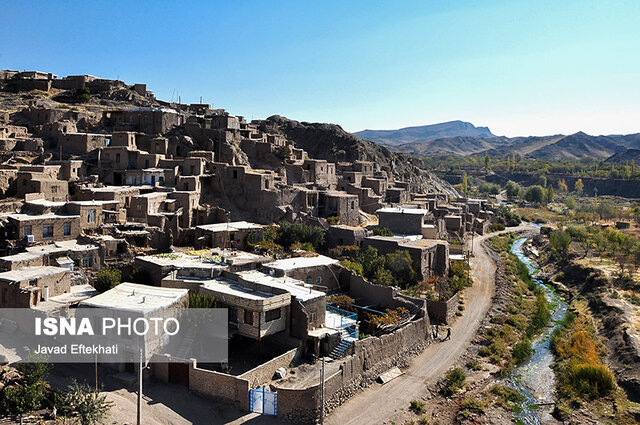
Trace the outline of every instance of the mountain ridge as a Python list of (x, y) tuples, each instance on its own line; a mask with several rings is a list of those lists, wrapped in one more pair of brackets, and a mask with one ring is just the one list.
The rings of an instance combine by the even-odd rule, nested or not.
[(496, 137), (487, 127), (477, 127), (468, 122), (457, 120), (447, 122), (417, 126), (413, 126), (390, 130), (379, 130), (367, 129), (352, 133), (356, 136), (362, 139), (369, 140), (387, 146), (394, 146), (409, 143), (425, 142), (440, 138), (464, 136), (485, 138)]

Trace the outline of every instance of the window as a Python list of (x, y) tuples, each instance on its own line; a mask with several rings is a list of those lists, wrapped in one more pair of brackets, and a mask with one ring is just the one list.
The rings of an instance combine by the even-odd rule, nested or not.
[(267, 322), (275, 320), (280, 318), (281, 316), (281, 309), (279, 308), (277, 309), (271, 310), (266, 312), (265, 315), (265, 321)]
[(87, 219), (88, 223), (95, 223), (96, 221), (96, 210), (94, 209), (90, 209), (92, 210), (88, 210), (87, 215)]
[(58, 187), (56, 186), (52, 186), (51, 188), (51, 192), (54, 194), (56, 194), (58, 190)]
[(64, 225), (64, 236), (68, 236), (71, 235), (71, 222), (65, 222)]
[(196, 166), (192, 165), (190, 167), (190, 174), (193, 175), (195, 174), (195, 167)]
[(237, 179), (238, 175), (238, 174), (237, 170), (233, 170), (233, 179)]
[(244, 323), (249, 325), (253, 325), (253, 312), (245, 309), (244, 312)]
[(43, 238), (53, 238), (54, 228), (53, 224), (44, 224), (43, 227)]
[(142, 208), (141, 204), (137, 204), (136, 206), (136, 210), (139, 211), (143, 210), (142, 209)]
[(310, 318), (310, 322), (314, 323), (317, 319), (317, 312), (316, 310), (312, 310), (310, 313), (309, 318)]
[(352, 201), (351, 204), (351, 209), (355, 209), (355, 201)]
[(91, 255), (87, 255), (82, 258), (82, 266), (86, 268), (92, 267), (93, 263), (93, 258)]
[(121, 155), (120, 153), (116, 153), (116, 162), (118, 162), (119, 163), (121, 159)]
[(305, 278), (307, 279), (305, 280), (307, 284), (311, 284), (313, 280), (311, 275), (309, 275)]
[(319, 285), (322, 283), (322, 277), (320, 276), (319, 275), (316, 279), (316, 284)]
[(149, 160), (147, 159), (145, 159), (145, 168), (149, 168)]
[(24, 228), (24, 236), (32, 235), (32, 225), (25, 225)]

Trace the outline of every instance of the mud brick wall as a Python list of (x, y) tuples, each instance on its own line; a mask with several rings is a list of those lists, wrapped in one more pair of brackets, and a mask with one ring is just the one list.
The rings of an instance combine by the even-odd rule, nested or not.
[(435, 324), (450, 324), (455, 317), (455, 314), (457, 310), (458, 302), (458, 294), (456, 294), (446, 301), (441, 301), (427, 300), (427, 309), (431, 321)]
[(287, 369), (291, 363), (298, 349), (293, 349), (245, 373), (239, 376), (239, 378), (247, 380), (251, 388), (255, 388), (260, 387), (271, 380), (277, 369), (282, 367)]
[(249, 410), (249, 381), (238, 377), (213, 371), (197, 368), (197, 362), (194, 360), (189, 366), (189, 389), (203, 396), (215, 399), (222, 399), (233, 403), (243, 410)]

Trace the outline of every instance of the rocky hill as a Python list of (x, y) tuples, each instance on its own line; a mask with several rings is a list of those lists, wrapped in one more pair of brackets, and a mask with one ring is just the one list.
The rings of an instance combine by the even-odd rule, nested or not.
[(448, 122), (429, 125), (409, 127), (393, 130), (369, 130), (369, 129), (354, 133), (354, 135), (360, 138), (373, 141), (380, 144), (388, 146), (394, 146), (403, 145), (409, 143), (422, 143), (437, 139), (456, 137), (490, 138), (495, 137), (487, 127), (477, 127), (468, 122), (457, 120)]
[(351, 162), (359, 160), (376, 162), (381, 165), (384, 169), (391, 170), (396, 178), (416, 184), (426, 192), (444, 192), (454, 196), (459, 195), (450, 184), (427, 172), (420, 167), (421, 163), (417, 158), (402, 154), (392, 152), (388, 149), (371, 141), (363, 140), (347, 132), (338, 125), (334, 124), (298, 122), (275, 114), (262, 122), (260, 130), (281, 133), (294, 142), (296, 146), (305, 150), (311, 158), (325, 159), (332, 162)]
[(632, 148), (625, 151), (614, 154), (608, 158), (607, 158), (606, 162), (615, 163), (625, 163), (633, 161), (638, 164), (640, 164), (640, 149), (634, 149)]

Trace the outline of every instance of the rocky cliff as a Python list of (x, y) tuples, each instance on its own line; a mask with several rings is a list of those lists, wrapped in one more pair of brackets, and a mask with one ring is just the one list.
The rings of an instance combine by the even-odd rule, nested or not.
[(363, 140), (347, 132), (338, 125), (334, 124), (298, 122), (275, 114), (261, 123), (261, 130), (282, 134), (294, 142), (297, 147), (305, 150), (311, 158), (324, 159), (331, 162), (371, 161), (379, 164), (382, 168), (391, 172), (396, 179), (416, 184), (425, 193), (443, 192), (453, 196), (460, 196), (450, 184), (421, 168), (419, 159), (406, 155), (392, 152), (386, 148), (370, 141)]

